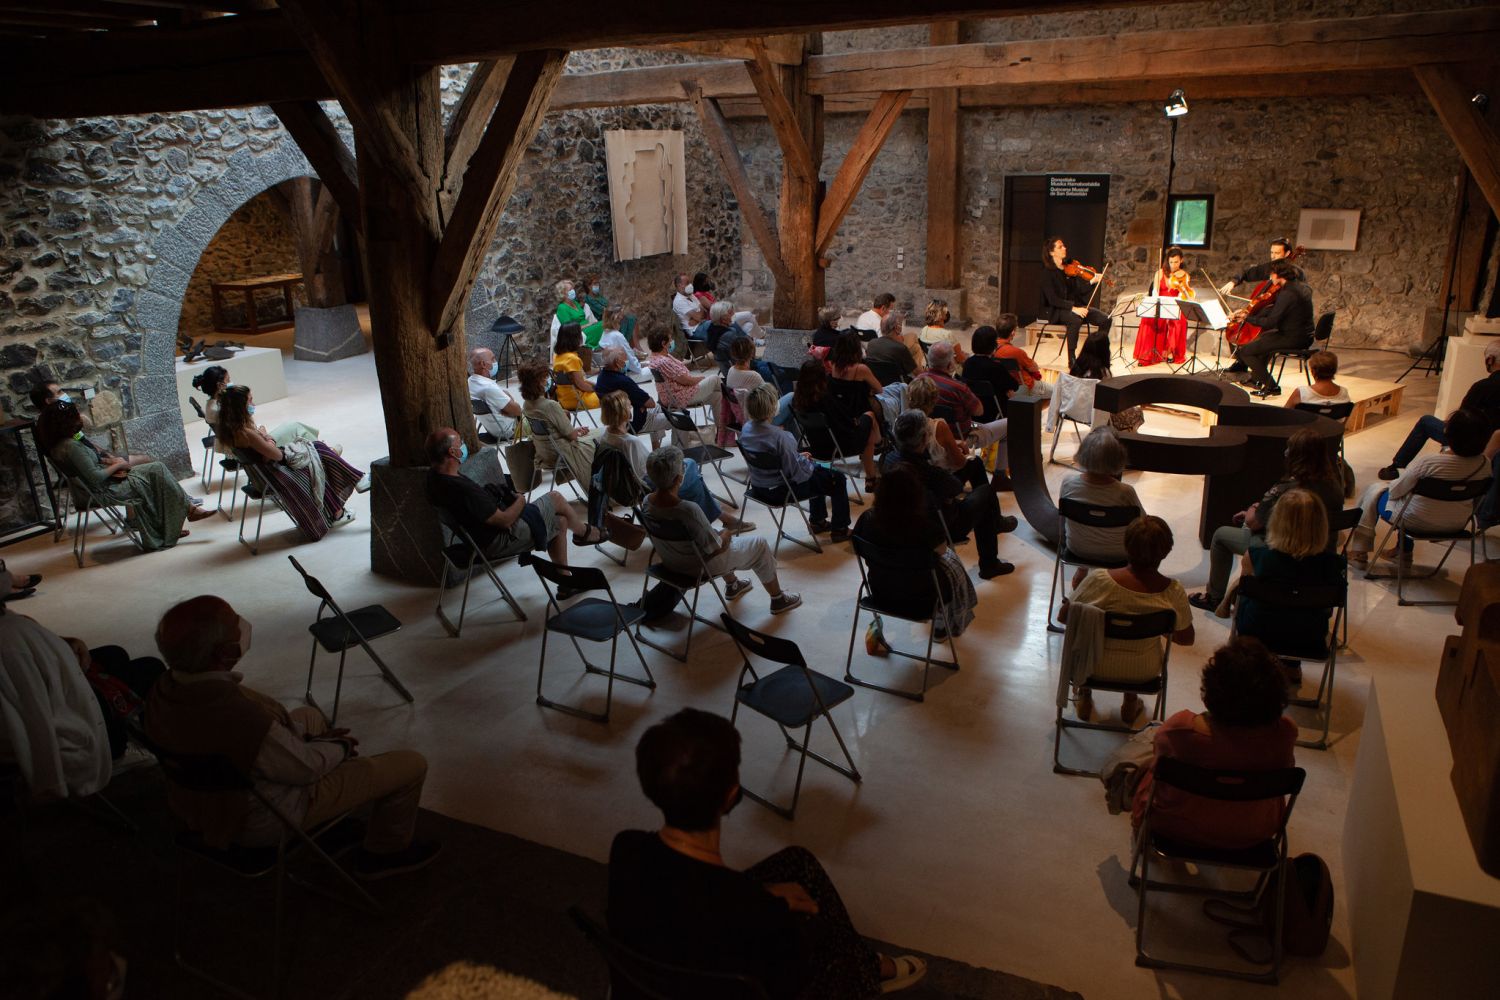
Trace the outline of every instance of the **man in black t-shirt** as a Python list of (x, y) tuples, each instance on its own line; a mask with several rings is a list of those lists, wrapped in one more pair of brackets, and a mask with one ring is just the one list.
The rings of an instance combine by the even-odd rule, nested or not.
[(604, 538), (599, 528), (588, 526), (557, 490), (548, 493), (529, 503), (513, 489), (503, 484), (480, 484), (460, 473), (460, 464), (468, 457), (467, 446), (453, 428), (442, 428), (429, 435), (425, 446), (430, 465), (426, 488), (427, 498), (434, 506), (449, 513), (490, 559), (515, 556), (545, 547), (552, 562), (567, 565), (567, 540), (562, 529), (568, 529), (577, 545), (595, 545)]
[[(1281, 389), (1269, 372), (1269, 361), (1277, 351), (1302, 349), (1312, 344), (1315, 329), (1311, 289), (1296, 276), (1301, 272), (1292, 264), (1282, 259), (1271, 264), (1270, 282), (1277, 294), (1268, 307), (1249, 318), (1262, 332), (1253, 340), (1238, 349), (1235, 356), (1252, 372), (1250, 381), (1258, 386), (1257, 396), (1264, 398), (1280, 396)], [(1234, 318), (1244, 319), (1249, 312), (1246, 308), (1234, 313)]]
[[(1500, 338), (1496, 338), (1485, 347), (1484, 362), (1487, 376), (1471, 385), (1458, 408), (1472, 410), (1484, 416), (1492, 433), (1500, 430)], [(1428, 440), (1446, 446), (1444, 416), (1426, 414), (1417, 421), (1389, 465), (1378, 472), (1379, 479), (1388, 481), (1397, 479), (1404, 468), (1411, 464)]]

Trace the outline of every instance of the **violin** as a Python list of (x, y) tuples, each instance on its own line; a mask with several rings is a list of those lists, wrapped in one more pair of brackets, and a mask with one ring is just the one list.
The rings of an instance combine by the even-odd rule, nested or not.
[[(1238, 319), (1233, 321), (1226, 327), (1225, 336), (1228, 342), (1237, 346), (1242, 346), (1256, 339), (1262, 331), (1260, 327), (1247, 322), (1249, 317), (1269, 307), (1275, 299), (1279, 290), (1268, 277), (1257, 285), (1252, 292), (1249, 304), (1242, 309), (1243, 315)], [(1291, 263), (1307, 251), (1300, 243), (1283, 260)]]
[(1196, 298), (1196, 292), (1191, 288), (1190, 276), (1186, 269), (1180, 268), (1165, 277), (1165, 283), (1169, 289), (1175, 292), (1180, 297), (1191, 299)]
[[(1067, 260), (1063, 266), (1062, 271), (1069, 277), (1077, 277), (1092, 282), (1099, 276), (1100, 271), (1074, 260)], [(1113, 279), (1105, 278), (1104, 283), (1108, 285), (1114, 285)]]

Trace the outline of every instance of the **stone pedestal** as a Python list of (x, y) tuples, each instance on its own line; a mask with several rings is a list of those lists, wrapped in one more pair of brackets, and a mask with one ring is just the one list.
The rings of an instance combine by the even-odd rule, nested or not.
[[(382, 458), (371, 464), (371, 569), (375, 572), (426, 585), (436, 585), (444, 568), (441, 552), (444, 538), (436, 513), (427, 500), (425, 486), (428, 471), (426, 467), (398, 468), (390, 466), (388, 458)], [(493, 447), (486, 447), (470, 457), (461, 468), (462, 474), (479, 483), (503, 482), (498, 453)]]
[(298, 307), (295, 314), (294, 353), (295, 360), (328, 362), (365, 353), (368, 348), (361, 330), (356, 309), (351, 303), (328, 308)]

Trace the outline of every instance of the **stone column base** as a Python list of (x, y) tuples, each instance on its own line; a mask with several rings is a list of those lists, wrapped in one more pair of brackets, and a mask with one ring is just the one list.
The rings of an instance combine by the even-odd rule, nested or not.
[[(426, 498), (427, 467), (399, 468), (391, 466), (387, 457), (371, 463), (371, 569), (375, 572), (426, 585), (436, 585), (444, 571), (442, 554), (444, 535), (435, 511)], [(502, 482), (498, 453), (493, 447), (486, 447), (471, 456), (461, 469), (462, 474), (479, 483)]]
[(366, 353), (368, 348), (361, 330), (356, 309), (351, 303), (328, 308), (298, 307), (295, 313), (294, 356), (296, 360), (328, 362)]

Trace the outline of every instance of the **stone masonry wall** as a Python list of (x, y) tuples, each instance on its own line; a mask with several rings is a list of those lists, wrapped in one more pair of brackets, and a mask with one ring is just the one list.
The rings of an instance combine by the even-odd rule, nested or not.
[[(253, 198), (237, 210), (218, 232), (202, 255), (185, 294), (179, 326), (179, 333), (209, 334), (213, 332), (211, 283), (285, 273), (297, 273), (301, 267), (290, 222), (271, 192), (267, 191)], [(262, 318), (281, 316), (285, 311), (282, 296), (262, 293), (258, 311)], [(238, 325), (245, 321), (242, 295), (224, 300), (225, 317), (231, 324)], [(306, 301), (302, 286), (298, 286), (294, 297), (299, 305)]]

